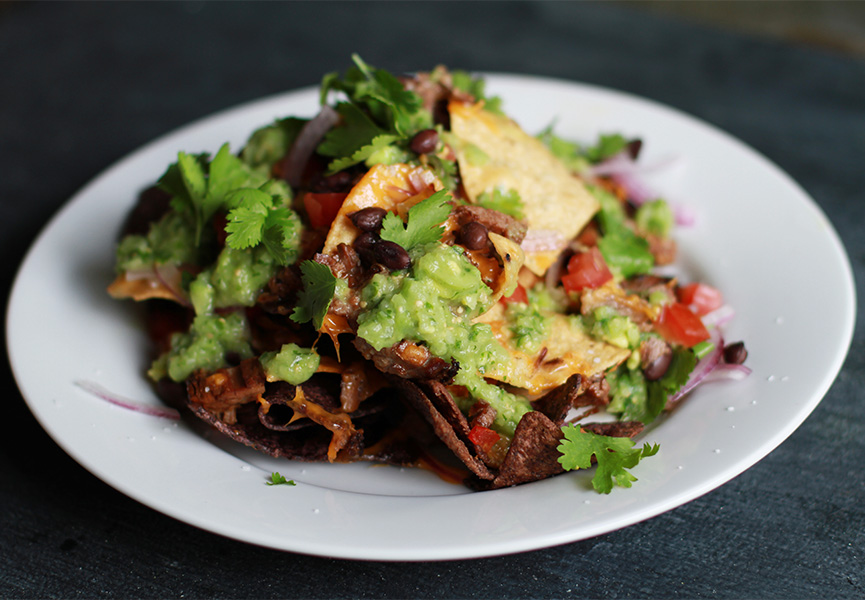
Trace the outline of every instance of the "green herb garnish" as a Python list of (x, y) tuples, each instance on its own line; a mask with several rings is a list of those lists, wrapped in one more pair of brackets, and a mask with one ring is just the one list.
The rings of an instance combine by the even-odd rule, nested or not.
[(595, 490), (604, 494), (610, 493), (615, 483), (623, 487), (631, 487), (632, 482), (638, 479), (626, 470), (635, 467), (642, 459), (656, 454), (660, 448), (657, 444), (653, 446), (647, 443), (641, 448), (634, 448), (634, 443), (631, 439), (605, 436), (583, 431), (579, 427), (572, 424), (562, 428), (564, 438), (557, 448), (561, 455), (558, 460), (565, 470), (587, 469), (591, 467), (593, 455), (597, 462), (597, 468), (591, 482)]
[(391, 212), (384, 218), (380, 235), (381, 239), (396, 243), (408, 251), (415, 246), (438, 241), (441, 237), (444, 229), (442, 224), (447, 218), (451, 209), (449, 202), (450, 198), (446, 191), (440, 190), (409, 209), (408, 216), (408, 222), (404, 225), (400, 217)]
[(279, 196), (270, 194), (260, 189), (242, 188), (232, 191), (226, 198), (226, 203), (234, 207), (228, 212), (226, 230), (228, 234), (225, 242), (232, 248), (239, 250), (255, 246), (262, 242), (271, 255), (281, 264), (285, 265), (292, 261), (296, 252), (301, 226), (296, 214), (284, 204)]
[(499, 211), (520, 220), (525, 219), (524, 206), (518, 191), (514, 189), (503, 190), (499, 188), (495, 188), (491, 193), (485, 191), (477, 196), (477, 204), (483, 207)]
[(297, 484), (292, 480), (287, 479), (278, 472), (272, 472), (270, 481), (266, 481), (266, 484), (270, 486), (277, 485), (285, 485), (294, 486)]
[(336, 278), (328, 266), (311, 260), (306, 260), (299, 265), (302, 272), (303, 289), (299, 292), (296, 306), (290, 318), (297, 323), (312, 321), (316, 330), (320, 329), (333, 297), (336, 286)]

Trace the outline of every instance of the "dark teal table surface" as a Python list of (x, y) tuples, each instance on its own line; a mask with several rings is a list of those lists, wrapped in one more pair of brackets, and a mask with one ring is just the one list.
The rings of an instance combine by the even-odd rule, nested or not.
[[(324, 72), (345, 69), (350, 52), (358, 51), (368, 62), (398, 72), (427, 69), (439, 63), (468, 70), (533, 74), (596, 84), (640, 95), (683, 110), (724, 129), (769, 157), (803, 186), (832, 220), (848, 250), (862, 298), (865, 274), (865, 64), (855, 59), (693, 26), (609, 3), (185, 3), (7, 3), (0, 5), (0, 233), (4, 297), (32, 239), (64, 202), (102, 169), (152, 139), (194, 119), (255, 98), (317, 83)], [(414, 564), (352, 562), (278, 552), (219, 537), (164, 516), (122, 495), (76, 464), (42, 431), (23, 401), (7, 365), (2, 369), (5, 427), (0, 443), (0, 597), (352, 597), (865, 598), (865, 376), (863, 328), (859, 323), (843, 371), (816, 410), (790, 438), (758, 464), (715, 491), (670, 512), (628, 528), (577, 543), (510, 556), (468, 561)], [(801, 265), (803, 286), (819, 265)]]

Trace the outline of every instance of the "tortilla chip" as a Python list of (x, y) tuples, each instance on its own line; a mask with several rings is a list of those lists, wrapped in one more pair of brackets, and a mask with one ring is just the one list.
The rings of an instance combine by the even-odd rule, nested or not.
[(525, 414), (521, 419), (515, 431), (514, 437), (503, 463), (493, 481), (470, 480), (468, 483), (477, 489), (496, 489), (544, 479), (565, 472), (558, 460), (560, 454), (558, 447), (563, 436), (562, 429), (541, 412), (534, 411)]
[(567, 316), (559, 314), (550, 314), (549, 335), (537, 352), (530, 354), (518, 349), (513, 342), (513, 335), (508, 326), (504, 314), (505, 307), (499, 302), (474, 321), (489, 323), (496, 338), (505, 348), (511, 356), (510, 364), (496, 364), (492, 370), (484, 373), (485, 377), (527, 390), (532, 394), (539, 394), (564, 384), (571, 375), (578, 374), (587, 379), (621, 363), (629, 357), (630, 351), (592, 338), (579, 327), (572, 324)]
[[(599, 209), (599, 204), (580, 181), (538, 140), (525, 132), (510, 119), (486, 111), (481, 104), (468, 104), (452, 101), (449, 105), (452, 132), (463, 143), (456, 150), (463, 185), (471, 201), (476, 202), (479, 194), (497, 189), (518, 191), (523, 204), (529, 230), (523, 247), (526, 252), (526, 266), (538, 275), (542, 275), (569, 241), (577, 235)], [(478, 150), (486, 155), (485, 159), (477, 160)]]
[[(390, 380), (399, 391), (403, 399), (420, 414), (432, 426), (436, 435), (471, 472), (479, 479), (491, 480), (494, 476), (480, 459), (476, 457), (460, 433), (467, 435), (468, 426), (464, 417), (455, 406), (451, 409), (445, 401), (442, 395), (443, 386), (425, 389), (421, 384), (397, 377), (390, 376)], [(450, 404), (454, 403), (451, 397)]]
[(322, 254), (333, 254), (340, 243), (351, 244), (359, 233), (348, 216), (367, 207), (378, 207), (390, 211), (396, 211), (398, 206), (407, 202), (413, 204), (426, 198), (444, 187), (432, 172), (424, 168), (403, 164), (384, 165), (380, 164), (372, 167), (352, 189), (344, 201), (332, 224), (324, 245)]

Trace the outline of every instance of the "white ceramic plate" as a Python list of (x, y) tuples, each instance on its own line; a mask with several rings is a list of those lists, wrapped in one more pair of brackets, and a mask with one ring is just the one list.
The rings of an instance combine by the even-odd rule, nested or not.
[[(768, 160), (736, 140), (699, 120), (640, 98), (585, 85), (527, 77), (488, 76), (488, 91), (503, 96), (506, 110), (530, 132), (537, 132), (556, 119), (556, 133), (571, 139), (592, 141), (600, 131), (643, 137), (646, 163), (677, 155), (682, 160), (657, 184), (671, 200), (688, 204), (699, 218), (695, 227), (678, 231), (683, 278), (706, 281), (720, 288), (738, 313), (726, 330), (728, 340), (746, 339), (753, 376), (742, 382), (711, 383), (698, 389), (681, 408), (649, 430), (642, 438), (661, 445), (661, 453), (637, 466), (635, 487), (600, 496), (590, 489), (591, 472), (573, 473), (515, 488), (475, 494), (441, 481), (425, 471), (366, 465), (309, 465), (273, 460), (202, 432), (197, 428), (123, 409), (100, 400), (73, 384), (80, 379), (95, 382), (113, 393), (155, 405), (159, 404), (144, 377), (146, 339), (132, 303), (112, 301), (103, 290), (112, 277), (113, 247), (118, 227), (141, 189), (156, 179), (181, 150), (215, 152), (226, 139), (237, 150), (253, 129), (283, 115), (314, 115), (318, 91), (309, 89), (268, 98), (208, 117), (159, 139), (114, 165), (77, 194), (44, 230), (23, 263), (10, 300), (7, 329), (9, 355), (17, 381), (34, 415), (58, 444), (84, 467), (123, 493), (163, 513), (212, 532), (267, 547), (334, 557), (388, 560), (451, 559), (505, 554), (570, 542), (609, 532), (660, 514), (716, 488), (757, 462), (790, 435), (816, 406), (839, 371), (851, 339), (854, 320), (854, 291), (848, 259), (831, 224), (803, 190)], [(297, 487), (264, 485), (272, 470), (298, 481)], [(802, 285), (801, 268), (818, 264), (809, 270), (808, 285)]]

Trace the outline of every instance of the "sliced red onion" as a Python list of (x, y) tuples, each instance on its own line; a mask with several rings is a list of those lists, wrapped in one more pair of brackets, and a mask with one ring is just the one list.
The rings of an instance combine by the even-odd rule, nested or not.
[(304, 170), (312, 154), (325, 135), (339, 120), (339, 114), (328, 105), (324, 105), (316, 116), (305, 124), (294, 141), (285, 159), (284, 177), (293, 188), (300, 185)]
[(708, 375), (713, 371), (720, 362), (723, 355), (724, 342), (720, 332), (716, 327), (710, 331), (710, 337), (708, 341), (714, 343), (714, 348), (697, 363), (685, 385), (680, 390), (669, 397), (665, 408), (669, 409), (675, 405), (678, 401), (702, 381)]
[(730, 380), (739, 381), (748, 377), (753, 371), (745, 365), (737, 364), (720, 363), (703, 379), (703, 383), (709, 383), (715, 381)]
[(74, 384), (95, 396), (110, 403), (135, 412), (138, 412), (152, 416), (174, 420), (180, 420), (180, 413), (175, 409), (167, 407), (154, 406), (135, 401), (112, 393), (101, 386), (93, 382), (84, 380), (76, 380)]
[(733, 307), (727, 304), (726, 304), (713, 311), (701, 317), (703, 324), (708, 328), (713, 327), (722, 326), (731, 321), (735, 314)]
[(156, 278), (174, 297), (177, 302), (184, 306), (191, 306), (190, 302), (181, 288), (182, 276), (180, 269), (173, 265), (154, 265), (153, 272)]
[(697, 220), (695, 212), (691, 206), (679, 204), (673, 204), (672, 207), (676, 224), (682, 226), (689, 227), (695, 225)]
[[(627, 191), (630, 200), (635, 206), (639, 206), (647, 202), (658, 199), (662, 196), (650, 187), (640, 176), (651, 172), (669, 168), (679, 161), (678, 157), (673, 157), (651, 163), (639, 163), (633, 159), (627, 151), (623, 151), (589, 169), (588, 174), (595, 176), (608, 176)], [(681, 226), (693, 226), (696, 221), (696, 216), (691, 207), (670, 203), (677, 224)]]
[(670, 168), (680, 161), (679, 157), (674, 156), (651, 162), (644, 161), (639, 162), (632, 158), (629, 152), (623, 151), (598, 164), (594, 165), (589, 168), (588, 173), (595, 176), (615, 176), (625, 174), (649, 173)]

